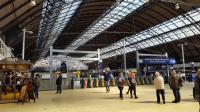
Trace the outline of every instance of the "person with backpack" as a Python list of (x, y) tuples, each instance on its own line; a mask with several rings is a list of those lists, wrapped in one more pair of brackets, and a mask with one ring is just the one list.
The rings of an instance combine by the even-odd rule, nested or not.
[(180, 87), (181, 89), (183, 81), (181, 77), (177, 75), (175, 70), (172, 70), (171, 73), (171, 75), (169, 79), (169, 85), (173, 92), (175, 99), (175, 100), (171, 102), (173, 103), (179, 103), (181, 100)]

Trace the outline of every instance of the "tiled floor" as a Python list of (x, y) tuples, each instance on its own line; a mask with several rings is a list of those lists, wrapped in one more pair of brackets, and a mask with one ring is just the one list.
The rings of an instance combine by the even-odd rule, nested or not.
[[(0, 112), (198, 112), (199, 107), (198, 103), (193, 100), (192, 93), (192, 85), (190, 84), (186, 84), (181, 90), (182, 99), (182, 103), (174, 104), (170, 103), (173, 99), (173, 95), (171, 90), (169, 90), (167, 84), (166, 87), (166, 98), (167, 102), (164, 106), (164, 104), (158, 104), (156, 103), (155, 94), (155, 89), (151, 86), (138, 86), (137, 91), (138, 89), (138, 93), (139, 99), (130, 99), (130, 95), (124, 95), (124, 100), (120, 100), (119, 98), (118, 91), (117, 87), (112, 87), (110, 93), (105, 93), (105, 88), (80, 89), (78, 90), (64, 90), (62, 94), (58, 95), (55, 94), (55, 91), (46, 91), (40, 92), (40, 98), (36, 103), (30, 102), (32, 103), (25, 103), (24, 105), (15, 103), (4, 104), (0, 104)], [(127, 87), (124, 88), (124, 93), (127, 91)]]

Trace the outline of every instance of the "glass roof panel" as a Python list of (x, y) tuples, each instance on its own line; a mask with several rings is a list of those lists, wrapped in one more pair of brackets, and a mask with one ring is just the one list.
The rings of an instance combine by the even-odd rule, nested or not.
[[(109, 10), (104, 14), (96, 21), (89, 27), (80, 35), (79, 34), (78, 38), (87, 38), (87, 39), (88, 40), (77, 42), (78, 41), (80, 40), (78, 39), (74, 40), (67, 48), (68, 49), (76, 49), (80, 46), (84, 44), (102, 32), (126, 16), (130, 13), (135, 10), (139, 7), (143, 5), (144, 3), (143, 1), (135, 0), (123, 0), (122, 2), (114, 4), (111, 8), (110, 10)], [(87, 34), (92, 33), (93, 35), (88, 38), (86, 37), (90, 36)], [(70, 47), (73, 46), (75, 47)], [(78, 43), (80, 44), (77, 44)]]
[[(128, 41), (129, 39), (131, 43), (126, 44), (127, 47), (132, 46), (132, 47), (137, 46), (137, 49), (137, 50), (142, 49), (146, 47), (149, 47), (157, 45), (162, 44), (176, 40), (189, 37), (191, 36), (200, 34), (200, 32), (197, 27), (199, 26), (200, 20), (199, 12), (199, 8), (196, 10), (194, 10), (187, 13), (171, 19), (172, 20), (167, 21), (155, 26), (148, 29), (132, 36), (126, 38)], [(106, 47), (101, 49), (102, 59), (106, 59), (104, 58), (105, 56), (104, 55), (109, 54), (115, 52), (119, 50), (123, 50), (123, 44), (124, 39), (121, 39), (121, 40)], [(191, 22), (187, 19), (189, 18), (193, 18), (193, 21)], [(135, 51), (136, 49), (132, 49), (127, 52), (130, 52)], [(114, 45), (119, 45), (116, 47), (110, 47)], [(112, 57), (108, 55), (105, 57), (107, 58)], [(122, 44), (118, 44), (121, 43), (123, 43)], [(134, 42), (133, 40), (134, 37)], [(152, 34), (153, 32), (153, 36)]]
[[(45, 46), (39, 46), (42, 47), (47, 48), (52, 44), (53, 44), (60, 34), (65, 27), (67, 23), (73, 15), (79, 6), (81, 4), (82, 0), (67, 0), (66, 2), (60, 1), (56, 2), (58, 3), (49, 3), (53, 1), (46, 1), (44, 2), (42, 14), (43, 14), (43, 18), (40, 23), (39, 31), (38, 36), (39, 37), (38, 40), (48, 39), (47, 40), (47, 42), (45, 42)], [(44, 57), (48, 51), (47, 49), (46, 51), (42, 52), (41, 57)], [(50, 12), (55, 12), (52, 14), (47, 14)], [(54, 6), (55, 4), (56, 4), (56, 6)], [(46, 33), (43, 33), (44, 32)], [(40, 39), (41, 38), (43, 39)]]

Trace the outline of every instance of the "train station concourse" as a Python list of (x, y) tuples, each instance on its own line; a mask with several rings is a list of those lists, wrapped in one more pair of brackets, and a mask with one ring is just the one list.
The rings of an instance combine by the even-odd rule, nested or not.
[(195, 112), (200, 112), (200, 8), (200, 0), (0, 0), (0, 112), (111, 112)]

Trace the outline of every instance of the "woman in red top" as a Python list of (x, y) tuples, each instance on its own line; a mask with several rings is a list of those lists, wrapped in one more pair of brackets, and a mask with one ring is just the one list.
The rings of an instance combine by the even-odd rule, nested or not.
[(137, 71), (136, 70), (132, 70), (129, 74), (129, 76), (128, 80), (130, 92), (131, 98), (133, 98), (132, 93), (133, 90), (134, 92), (135, 99), (137, 99), (138, 98), (136, 94), (136, 86), (137, 84), (136, 79), (136, 75)]

